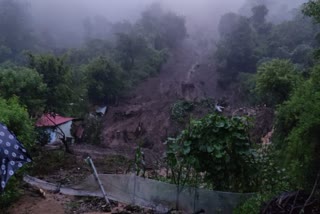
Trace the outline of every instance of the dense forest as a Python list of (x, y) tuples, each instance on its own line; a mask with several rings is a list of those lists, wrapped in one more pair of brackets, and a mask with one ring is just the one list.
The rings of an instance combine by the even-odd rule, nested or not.
[[(181, 129), (175, 136), (165, 139), (167, 147), (163, 161), (171, 173), (165, 180), (180, 185), (195, 185), (221, 191), (248, 193), (256, 192), (256, 196), (251, 198), (236, 208), (235, 213), (265, 213), (272, 208), (273, 199), (289, 192), (303, 192), (306, 196), (301, 206), (294, 200), (290, 206), (280, 208), (288, 213), (318, 213), (320, 209), (320, 188), (318, 184), (320, 177), (320, 134), (320, 97), (320, 66), (319, 62), (320, 52), (320, 0), (294, 1), (283, 5), (277, 1), (268, 0), (264, 1), (248, 0), (235, 12), (229, 12), (221, 16), (216, 30), (213, 25), (208, 31), (219, 33), (209, 36), (204, 32), (189, 33), (196, 31), (188, 29), (187, 18), (172, 11), (165, 9), (158, 2), (147, 6), (136, 20), (112, 22), (104, 17), (87, 18), (82, 21), (83, 37), (76, 45), (58, 42), (47, 32), (39, 32), (35, 26), (29, 3), (16, 0), (0, 0), (0, 122), (6, 124), (26, 147), (34, 157), (34, 165), (24, 167), (9, 183), (4, 193), (0, 194), (0, 209), (7, 208), (19, 197), (22, 173), (32, 172), (42, 164), (46, 155), (42, 154), (41, 145), (42, 133), (34, 127), (35, 121), (44, 113), (55, 113), (76, 118), (83, 118), (90, 124), (88, 113), (92, 106), (115, 106), (140, 84), (152, 77), (157, 77), (176, 50), (180, 48), (185, 40), (194, 40), (200, 49), (209, 52), (207, 57), (213, 65), (210, 72), (217, 75), (217, 84), (220, 90), (237, 95), (236, 106), (267, 108), (273, 113), (271, 143), (267, 145), (251, 138), (249, 133), (252, 128), (254, 119), (246, 116), (225, 114), (215, 111), (209, 111), (203, 117), (195, 118), (184, 113), (197, 106), (211, 107), (211, 100), (217, 100), (222, 97), (214, 97), (197, 103), (177, 100), (171, 109), (176, 119), (181, 119), (180, 124)], [(139, 172), (142, 153), (138, 146), (135, 162)], [(176, 113), (174, 107), (178, 108)]]

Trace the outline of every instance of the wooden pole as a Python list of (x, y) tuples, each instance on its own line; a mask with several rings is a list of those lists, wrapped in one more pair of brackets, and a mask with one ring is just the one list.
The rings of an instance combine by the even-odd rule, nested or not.
[(97, 181), (102, 193), (105, 200), (107, 204), (111, 206), (110, 202), (108, 198), (107, 193), (106, 193), (102, 183), (98, 175), (97, 171), (91, 158), (89, 157), (87, 157), (86, 161), (88, 161), (92, 169), (93, 169), (94, 175)]

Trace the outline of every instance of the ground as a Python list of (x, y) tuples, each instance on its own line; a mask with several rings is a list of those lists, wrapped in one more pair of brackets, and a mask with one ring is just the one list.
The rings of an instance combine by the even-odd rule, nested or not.
[(213, 67), (210, 63), (209, 55), (198, 53), (203, 53), (191, 40), (187, 40), (173, 52), (168, 61), (163, 67), (159, 75), (150, 78), (140, 84), (130, 93), (121, 99), (118, 105), (114, 106), (110, 106), (108, 113), (105, 118), (103, 133), (103, 145), (109, 148), (126, 152), (131, 150), (141, 143), (148, 153), (153, 152), (151, 156), (161, 157), (161, 153), (164, 149), (164, 142), (168, 136), (176, 134), (179, 129), (176, 127), (170, 117), (170, 108), (177, 100), (198, 101), (208, 98), (220, 98), (223, 94), (218, 89), (216, 85), (216, 75)]

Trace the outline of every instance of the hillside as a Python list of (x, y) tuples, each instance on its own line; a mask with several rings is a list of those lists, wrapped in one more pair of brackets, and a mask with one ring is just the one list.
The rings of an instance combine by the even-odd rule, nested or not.
[(204, 54), (199, 54), (199, 48), (190, 40), (186, 40), (177, 48), (173, 52), (168, 61), (163, 67), (159, 74), (144, 81), (126, 96), (122, 98), (117, 106), (110, 106), (104, 122), (103, 139), (103, 144), (113, 149), (131, 150), (139, 143), (143, 143), (145, 147), (154, 151), (158, 151), (163, 150), (163, 143), (167, 137), (175, 133), (178, 129), (170, 118), (170, 108), (177, 100), (198, 101), (209, 97), (214, 98), (218, 98), (222, 96), (216, 85), (216, 75), (213, 71), (214, 69), (209, 63), (209, 57)]

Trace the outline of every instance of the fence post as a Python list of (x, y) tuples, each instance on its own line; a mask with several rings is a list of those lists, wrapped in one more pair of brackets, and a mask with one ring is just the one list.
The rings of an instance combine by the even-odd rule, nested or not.
[(108, 198), (107, 193), (106, 193), (102, 183), (98, 175), (97, 171), (91, 158), (92, 157), (87, 157), (86, 161), (88, 161), (92, 169), (93, 169), (94, 175), (102, 193), (105, 200), (107, 204), (111, 206), (110, 202)]

